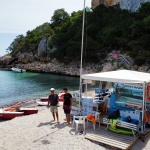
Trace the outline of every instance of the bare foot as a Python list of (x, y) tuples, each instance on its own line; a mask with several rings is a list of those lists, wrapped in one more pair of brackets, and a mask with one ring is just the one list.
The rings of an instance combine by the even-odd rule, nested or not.
[(69, 123), (71, 122), (67, 123), (69, 125), (72, 123)]
[(66, 122), (64, 122), (64, 125), (68, 125), (68, 123)]

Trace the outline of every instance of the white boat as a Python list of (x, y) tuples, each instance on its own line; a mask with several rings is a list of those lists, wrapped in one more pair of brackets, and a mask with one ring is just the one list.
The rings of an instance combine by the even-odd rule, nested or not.
[(12, 71), (22, 73), (26, 71), (26, 70), (18, 68), (12, 67), (14, 68), (11, 68)]
[(36, 101), (39, 106), (47, 106), (48, 102), (46, 102)]

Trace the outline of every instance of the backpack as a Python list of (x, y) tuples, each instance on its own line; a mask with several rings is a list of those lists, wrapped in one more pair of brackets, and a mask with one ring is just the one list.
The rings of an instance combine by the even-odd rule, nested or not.
[(108, 119), (117, 119), (120, 115), (120, 111), (118, 110), (114, 111), (113, 110), (112, 114), (108, 115)]
[(129, 116), (126, 118), (127, 122), (131, 122), (131, 117)]

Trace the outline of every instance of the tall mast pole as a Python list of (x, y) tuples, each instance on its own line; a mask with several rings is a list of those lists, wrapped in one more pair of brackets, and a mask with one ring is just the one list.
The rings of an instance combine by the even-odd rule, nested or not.
[(85, 4), (86, 0), (84, 0), (83, 13), (83, 18), (82, 31), (82, 37), (81, 50), (81, 58), (80, 71), (80, 88), (79, 86), (80, 92), (80, 102), (81, 104), (82, 96), (82, 77), (81, 79), (82, 71), (82, 66), (83, 52), (84, 38), (84, 29), (85, 15)]

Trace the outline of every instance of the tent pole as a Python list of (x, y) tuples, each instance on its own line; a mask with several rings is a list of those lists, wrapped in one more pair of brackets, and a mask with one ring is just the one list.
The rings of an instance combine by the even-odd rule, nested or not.
[(86, 99), (87, 97), (87, 79), (86, 81)]
[(82, 98), (82, 77), (81, 79), (82, 71), (82, 63), (83, 55), (83, 51), (84, 37), (84, 29), (85, 15), (85, 4), (86, 0), (84, 0), (83, 12), (83, 16), (82, 29), (82, 37), (81, 50), (81, 58), (80, 71), (80, 84), (79, 88), (80, 94), (80, 100), (79, 105), (81, 109), (81, 103), (80, 105)]
[(142, 110), (142, 124), (141, 133), (145, 132), (144, 131), (144, 124), (143, 120), (144, 122), (144, 118), (145, 104), (145, 89), (146, 83), (144, 81), (143, 86), (143, 97)]

